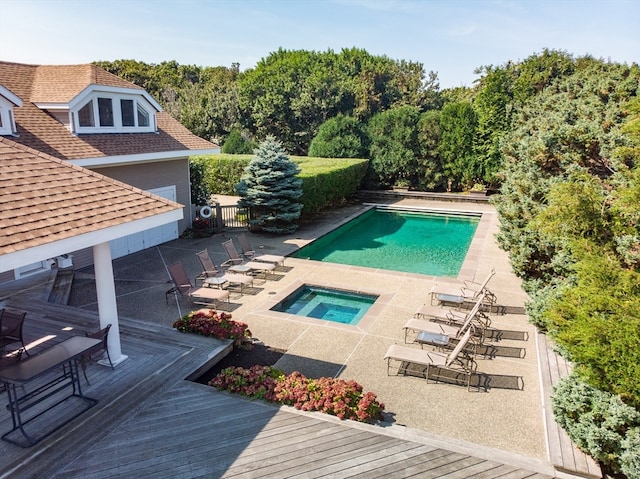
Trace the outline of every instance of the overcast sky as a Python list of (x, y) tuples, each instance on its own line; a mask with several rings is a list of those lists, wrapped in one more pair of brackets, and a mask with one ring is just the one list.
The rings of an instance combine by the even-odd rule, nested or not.
[(254, 67), (258, 61), (278, 49), (320, 51), (357, 47), (376, 55), (385, 55), (393, 59), (420, 62), (426, 71), (436, 71), (442, 88), (472, 84), (477, 77), (473, 72), (477, 67), (521, 60), (546, 48), (562, 50), (577, 56), (586, 54), (623, 63), (640, 63), (640, 0), (282, 0), (0, 0), (0, 60), (36, 64), (75, 64), (103, 60), (132, 59), (153, 64), (175, 59), (178, 63), (205, 66), (228, 66), (239, 62), (241, 70)]

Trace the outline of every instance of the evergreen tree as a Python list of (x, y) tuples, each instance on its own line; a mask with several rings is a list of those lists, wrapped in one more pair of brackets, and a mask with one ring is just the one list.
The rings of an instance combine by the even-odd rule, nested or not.
[(296, 230), (298, 226), (296, 221), (300, 216), (303, 204), (298, 201), (302, 195), (302, 180), (296, 177), (300, 170), (296, 164), (292, 162), (284, 150), (282, 144), (269, 135), (264, 142), (255, 150), (255, 156), (246, 168), (240, 181), (236, 186), (236, 190), (241, 198), (238, 202), (238, 207), (250, 209), (250, 225), (252, 229), (274, 233), (290, 233)]

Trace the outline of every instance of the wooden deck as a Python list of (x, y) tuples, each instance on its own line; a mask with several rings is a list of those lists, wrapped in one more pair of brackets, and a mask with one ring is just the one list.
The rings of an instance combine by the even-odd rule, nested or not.
[[(304, 413), (259, 402), (253, 402), (186, 380), (189, 375), (228, 345), (211, 339), (180, 333), (170, 328), (123, 318), (120, 324), (123, 351), (129, 358), (114, 369), (90, 364), (88, 371), (91, 384), (84, 389), (86, 394), (99, 400), (97, 405), (37, 445), (25, 450), (0, 440), (0, 478), (8, 478), (165, 477), (169, 478), (224, 477), (276, 478), (287, 477), (360, 477), (535, 478), (552, 477), (553, 469), (544, 463), (499, 451), (431, 438), (425, 434), (410, 434), (400, 426), (382, 427), (344, 421), (317, 413)], [(26, 337), (30, 341), (49, 335), (55, 336), (37, 348), (47, 347), (71, 335), (98, 328), (98, 320), (95, 314), (64, 306), (46, 303), (28, 295), (16, 299), (4, 297), (5, 306), (27, 310)], [(0, 432), (10, 429), (10, 417), (5, 408), (0, 408)]]
[(602, 478), (602, 471), (598, 464), (589, 456), (576, 447), (568, 435), (556, 422), (551, 405), (551, 395), (553, 391), (553, 387), (561, 377), (567, 376), (570, 372), (570, 364), (555, 351), (549, 338), (545, 334), (537, 333), (537, 342), (540, 366), (540, 373), (544, 396), (543, 408), (544, 407), (545, 424), (547, 431), (549, 455), (552, 465), (559, 471), (569, 473), (575, 476), (580, 476), (588, 478)]

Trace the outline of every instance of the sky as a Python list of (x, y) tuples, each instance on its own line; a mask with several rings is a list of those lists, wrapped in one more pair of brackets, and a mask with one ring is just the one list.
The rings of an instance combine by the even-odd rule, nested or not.
[(471, 86), (479, 76), (473, 72), (479, 67), (520, 61), (547, 48), (564, 51), (575, 56), (587, 55), (620, 63), (640, 63), (640, 0), (80, 0), (0, 0), (0, 60), (34, 64), (76, 64), (104, 60), (131, 59), (155, 64), (175, 59), (179, 64), (228, 67), (237, 62), (242, 70), (255, 67), (257, 63), (279, 49), (340, 52), (344, 48), (361, 48), (374, 55), (421, 63), (425, 72), (436, 71), (441, 88)]

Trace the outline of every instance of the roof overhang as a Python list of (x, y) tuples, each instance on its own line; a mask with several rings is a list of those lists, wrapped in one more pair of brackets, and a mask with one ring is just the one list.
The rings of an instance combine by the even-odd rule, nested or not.
[(135, 95), (144, 97), (147, 102), (155, 108), (158, 112), (162, 111), (162, 108), (158, 102), (150, 95), (144, 89), (116, 87), (92, 84), (84, 89), (69, 101), (69, 108), (72, 109), (81, 105), (87, 97), (94, 93), (99, 92), (117, 94)]
[(69, 104), (67, 103), (44, 102), (37, 102), (39, 103), (34, 103), (40, 110), (56, 111), (60, 110), (61, 111), (65, 111), (69, 109)]
[(111, 227), (102, 229), (65, 239), (18, 251), (0, 256), (0, 272), (10, 271), (20, 267), (89, 247), (140, 232), (183, 219), (183, 208), (178, 209)]
[(4, 97), (5, 98), (16, 106), (18, 107), (22, 107), (22, 102), (21, 98), (16, 95), (8, 89), (0, 85), (0, 96)]
[(220, 153), (220, 148), (202, 150), (186, 150), (178, 151), (158, 152), (130, 155), (112, 156), (65, 160), (76, 165), (88, 168), (119, 166), (125, 166), (129, 164), (133, 164), (143, 162), (166, 161), (179, 158), (184, 158), (192, 156), (218, 154)]

